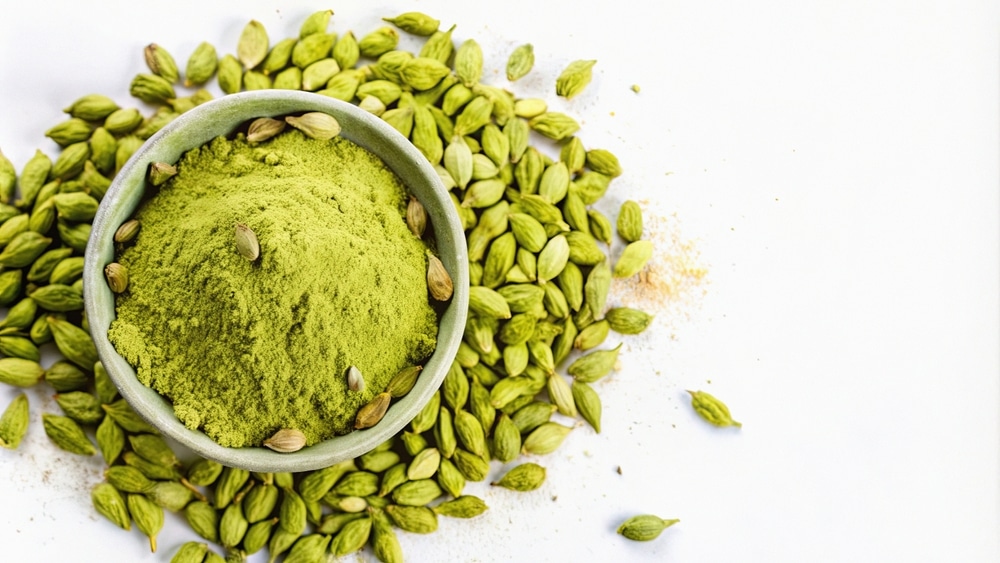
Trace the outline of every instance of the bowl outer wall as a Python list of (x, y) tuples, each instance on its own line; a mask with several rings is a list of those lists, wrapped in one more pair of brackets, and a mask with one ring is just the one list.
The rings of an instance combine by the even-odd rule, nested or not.
[[(229, 466), (260, 472), (299, 471), (313, 470), (362, 455), (396, 434), (421, 410), (441, 384), (457, 352), (464, 330), (468, 305), (468, 256), (464, 233), (449, 195), (432, 166), (406, 138), (379, 118), (346, 102), (309, 92), (264, 90), (227, 95), (190, 109), (152, 136), (123, 166), (100, 203), (85, 253), (84, 282), (85, 311), (100, 360), (122, 395), (137, 412), (160, 431), (200, 455)], [(183, 153), (222, 135), (228, 135), (242, 123), (258, 117), (286, 115), (306, 111), (321, 111), (335, 116), (342, 127), (341, 135), (378, 155), (401, 179), (426, 208), (443, 264), (453, 279), (455, 292), (440, 318), (437, 345), (410, 394), (394, 400), (382, 421), (374, 427), (338, 436), (295, 452), (282, 454), (263, 447), (228, 448), (220, 445), (203, 433), (186, 427), (175, 416), (170, 402), (138, 380), (134, 369), (117, 352), (106, 334), (115, 315), (114, 298), (104, 279), (103, 268), (115, 259), (113, 236), (119, 225), (134, 215), (143, 196), (147, 169), (152, 162), (177, 162)]]

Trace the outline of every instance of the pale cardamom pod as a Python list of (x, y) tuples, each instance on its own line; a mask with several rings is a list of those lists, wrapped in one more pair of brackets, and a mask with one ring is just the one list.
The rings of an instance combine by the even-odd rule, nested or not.
[(359, 392), (364, 391), (366, 384), (365, 380), (361, 372), (357, 367), (352, 365), (348, 368), (346, 378), (348, 389), (353, 392)]
[(701, 391), (689, 391), (692, 399), (691, 404), (696, 413), (704, 419), (715, 426), (726, 427), (730, 426), (741, 427), (741, 423), (733, 420), (728, 408), (724, 403), (707, 392)]
[(407, 32), (415, 35), (424, 36), (429, 36), (439, 29), (440, 25), (440, 21), (420, 12), (412, 11), (403, 13), (395, 17), (384, 17), (383, 20), (394, 25)]
[(264, 446), (281, 453), (289, 453), (297, 451), (303, 448), (306, 444), (307, 439), (303, 432), (297, 429), (280, 429), (269, 438), (263, 442)]
[(409, 201), (406, 212), (406, 222), (408, 227), (413, 234), (418, 237), (422, 237), (427, 225), (427, 214), (425, 209), (421, 202), (416, 197), (411, 195)]
[(298, 116), (288, 116), (284, 119), (288, 124), (314, 139), (328, 140), (340, 134), (341, 128), (339, 122), (331, 115), (321, 112), (308, 112)]
[(268, 53), (270, 44), (268, 36), (263, 24), (256, 20), (251, 20), (244, 28), (241, 33), (237, 46), (237, 57), (246, 69), (253, 69), (264, 60)]
[(107, 265), (104, 270), (107, 283), (112, 292), (117, 293), (122, 293), (127, 289), (129, 280), (127, 268), (121, 264), (114, 262)]
[(570, 99), (582, 92), (591, 81), (592, 77), (592, 68), (596, 64), (597, 60), (577, 60), (570, 63), (562, 72), (557, 79), (556, 84), (556, 91), (557, 95)]
[(235, 228), (235, 236), (236, 248), (239, 254), (251, 262), (256, 261), (260, 255), (260, 246), (256, 235), (246, 224), (238, 223)]
[(438, 301), (446, 301), (450, 299), (453, 293), (453, 283), (451, 278), (440, 259), (432, 254), (428, 253), (427, 285), (432, 298)]
[(508, 471), (498, 480), (490, 483), (493, 486), (500, 486), (514, 491), (525, 492), (534, 490), (538, 488), (544, 483), (546, 476), (546, 469), (536, 463), (530, 462), (526, 462), (512, 468)]
[(249, 124), (246, 138), (248, 142), (257, 143), (267, 140), (277, 135), (283, 131), (286, 125), (286, 121), (267, 117), (262, 117), (254, 120)]

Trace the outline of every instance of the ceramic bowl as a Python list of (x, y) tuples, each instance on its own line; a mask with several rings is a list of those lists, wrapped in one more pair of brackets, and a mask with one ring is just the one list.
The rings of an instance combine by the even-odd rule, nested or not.
[[(136, 412), (167, 436), (201, 456), (233, 467), (262, 472), (302, 471), (318, 469), (366, 453), (401, 430), (421, 410), (441, 384), (457, 352), (464, 331), (468, 301), (468, 259), (464, 233), (449, 194), (424, 156), (403, 136), (379, 118), (351, 104), (317, 94), (295, 91), (267, 90), (227, 95), (188, 110), (150, 138), (125, 164), (103, 198), (93, 224), (85, 256), (84, 283), (85, 310), (99, 356), (116, 387)], [(114, 232), (135, 213), (145, 192), (148, 166), (155, 162), (176, 163), (182, 154), (219, 136), (229, 134), (242, 124), (257, 117), (284, 115), (316, 110), (333, 115), (342, 127), (341, 136), (373, 152), (398, 175), (427, 210), (439, 256), (454, 282), (454, 294), (440, 318), (436, 350), (426, 364), (413, 389), (406, 396), (394, 400), (384, 418), (374, 427), (338, 436), (291, 453), (279, 453), (263, 447), (226, 448), (199, 431), (188, 428), (175, 416), (171, 402), (138, 380), (134, 369), (118, 353), (106, 335), (115, 315), (115, 299), (104, 278), (104, 267), (115, 259)]]

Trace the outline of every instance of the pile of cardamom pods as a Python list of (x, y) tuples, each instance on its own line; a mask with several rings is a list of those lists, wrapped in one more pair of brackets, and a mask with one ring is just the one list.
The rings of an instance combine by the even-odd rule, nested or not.
[[(0, 154), (0, 305), (10, 308), (0, 327), (0, 382), (19, 387), (51, 385), (62, 413), (43, 413), (44, 430), (55, 446), (83, 456), (101, 454), (108, 466), (103, 480), (91, 489), (94, 508), (120, 528), (142, 530), (154, 551), (166, 511), (180, 513), (204, 542), (186, 542), (171, 560), (178, 563), (239, 560), (265, 549), (270, 561), (309, 562), (370, 548), (381, 562), (403, 560), (397, 532), (425, 534), (436, 530), (439, 517), (472, 518), (488, 510), (484, 501), (463, 491), (468, 481), (485, 481), (493, 461), (506, 464), (553, 452), (574, 428), (574, 417), (600, 432), (602, 403), (592, 384), (612, 371), (621, 346), (601, 348), (609, 332), (634, 335), (648, 328), (653, 316), (637, 309), (606, 307), (611, 278), (636, 276), (652, 255), (652, 242), (643, 239), (643, 217), (636, 202), (623, 203), (614, 223), (593, 206), (622, 171), (618, 159), (607, 150), (583, 147), (575, 117), (548, 109), (545, 99), (523, 99), (502, 88), (483, 83), (483, 52), (473, 38), (457, 44), (435, 18), (414, 11), (385, 19), (386, 25), (360, 36), (328, 31), (332, 11), (315, 12), (302, 23), (299, 36), (273, 42), (259, 21), (246, 24), (233, 54), (220, 55), (209, 42), (201, 43), (187, 59), (183, 74), (168, 50), (153, 43), (143, 51), (149, 70), (131, 80), (130, 94), (159, 108), (149, 116), (97, 93), (77, 98), (65, 110), (69, 117), (45, 133), (63, 149), (54, 161), (39, 149), (19, 172)], [(143, 142), (178, 115), (212, 98), (204, 86), (214, 79), (224, 93), (267, 88), (301, 89), (351, 102), (385, 120), (414, 143), (440, 174), (466, 230), (470, 263), (470, 313), (462, 345), (439, 391), (404, 431), (362, 457), (307, 473), (253, 473), (202, 459), (182, 462), (165, 440), (121, 399), (98, 359), (83, 310), (81, 272), (92, 219), (114, 175)], [(0, 445), (16, 449), (28, 426), (29, 404), (23, 393), (6, 406), (0, 419)], [(526, 493), (539, 487), (547, 477), (545, 467), (523, 460), (492, 485)], [(555, 94), (570, 99), (588, 86), (595, 60), (571, 62), (555, 81)], [(532, 71), (534, 53), (529, 43), (511, 51), (505, 74), (513, 83)], [(657, 526), (625, 526), (628, 538), (649, 539), (675, 520), (657, 519)], [(44, 370), (38, 346), (53, 341), (63, 357)], [(400, 32), (426, 38), (417, 53), (399, 49)], [(606, 252), (615, 236), (627, 243), (616, 258)]]

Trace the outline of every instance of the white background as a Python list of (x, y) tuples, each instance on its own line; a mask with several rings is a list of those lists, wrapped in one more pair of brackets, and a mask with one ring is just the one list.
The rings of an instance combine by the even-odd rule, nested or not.
[[(638, 304), (658, 313), (650, 332), (626, 340), (618, 371), (597, 386), (604, 400), (603, 433), (577, 428), (555, 454), (532, 460), (548, 467), (549, 480), (539, 492), (517, 494), (470, 485), (492, 508), (476, 521), (445, 520), (433, 536), (400, 535), (409, 561), (529, 561), (992, 562), (1000, 560), (1000, 361), (998, 317), (998, 192), (998, 7), (989, 1), (947, 1), (575, 2), (571, 1), (417, 2), (190, 1), (132, 2), (20, 1), (0, 18), (0, 148), (20, 169), (36, 148), (57, 154), (42, 132), (66, 117), (59, 111), (78, 96), (99, 91), (133, 106), (127, 83), (143, 69), (142, 47), (157, 41), (182, 62), (202, 39), (232, 53), (240, 30), (252, 18), (262, 21), (274, 39), (294, 35), (306, 14), (333, 7), (332, 31), (364, 33), (380, 25), (378, 18), (417, 8), (456, 26), (455, 39), (477, 38), (487, 55), (487, 80), (506, 87), (503, 66), (512, 47), (531, 41), (538, 61), (532, 74), (512, 87), (519, 96), (545, 96), (554, 108), (579, 117), (584, 145), (613, 150), (626, 169), (599, 207), (612, 215), (625, 198), (642, 201), (658, 252), (654, 266), (671, 282), (685, 266), (707, 268), (704, 279), (652, 297), (617, 285), (612, 301)], [(39, 415), (57, 410), (46, 387), (31, 393), (33, 425), (19, 451), (0, 451), (0, 550), (38, 561), (168, 561), (178, 544), (195, 537), (182, 523), (170, 519), (154, 555), (139, 532), (124, 533), (92, 512), (88, 491), (100, 479), (101, 463), (57, 451), (42, 433)], [(706, 389), (728, 403), (743, 430), (715, 429), (691, 414), (684, 389)], [(551, 85), (562, 66), (575, 58), (597, 58), (593, 84), (573, 101), (556, 100)], [(630, 543), (613, 532), (626, 516), (649, 512), (682, 520), (653, 543)], [(16, 394), (3, 387), (0, 406)]]

